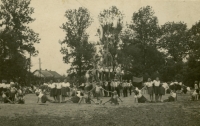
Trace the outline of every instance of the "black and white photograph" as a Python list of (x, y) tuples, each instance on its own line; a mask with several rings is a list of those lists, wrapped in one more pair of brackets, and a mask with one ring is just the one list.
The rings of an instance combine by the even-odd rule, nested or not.
[(0, 0), (0, 126), (200, 126), (200, 0)]

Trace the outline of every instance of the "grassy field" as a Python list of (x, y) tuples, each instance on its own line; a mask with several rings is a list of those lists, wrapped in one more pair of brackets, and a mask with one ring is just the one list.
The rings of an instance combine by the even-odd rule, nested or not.
[[(91, 104), (89, 105), (84, 103), (80, 105), (71, 103), (47, 103), (42, 105), (37, 103), (37, 98), (35, 94), (30, 94), (25, 96), (26, 103), (22, 105), (16, 104), (8, 104), (0, 103), (0, 126), (56, 126), (54, 125), (61, 126), (98, 126), (200, 126), (200, 101), (189, 101), (189, 95), (187, 94), (178, 95), (178, 101), (171, 103), (134, 103), (134, 97), (133, 95), (126, 98), (122, 98), (123, 101), (124, 102), (117, 106), (110, 105), (109, 103), (105, 105), (99, 105)], [(168, 95), (165, 95), (163, 99), (167, 99)], [(103, 102), (109, 99), (107, 98), (103, 98)], [(148, 95), (144, 95), (148, 98)]]

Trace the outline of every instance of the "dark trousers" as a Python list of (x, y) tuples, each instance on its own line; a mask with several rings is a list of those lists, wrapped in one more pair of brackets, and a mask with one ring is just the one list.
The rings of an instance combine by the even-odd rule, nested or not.
[(124, 97), (127, 97), (127, 87), (124, 87), (123, 89), (123, 93)]
[[(105, 86), (104, 95), (106, 98), (108, 96), (108, 92), (107, 91), (109, 91), (109, 90), (108, 86)], [(106, 91), (105, 91), (105, 90), (106, 90)]]
[(129, 92), (131, 96), (132, 93), (132, 87), (129, 87)]
[(109, 93), (108, 94), (110, 98), (112, 94), (111, 92), (112, 90), (111, 91), (111, 86), (109, 86), (108, 89), (109, 89)]

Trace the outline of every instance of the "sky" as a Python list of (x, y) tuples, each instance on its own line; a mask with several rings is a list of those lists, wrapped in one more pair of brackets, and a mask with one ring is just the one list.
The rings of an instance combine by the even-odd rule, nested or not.
[(77, 9), (80, 7), (84, 7), (88, 9), (94, 21), (88, 29), (87, 31), (90, 36), (89, 41), (98, 41), (98, 37), (95, 36), (98, 26), (99, 28), (98, 18), (98, 14), (105, 9), (107, 9), (112, 6), (116, 6), (119, 10), (125, 14), (124, 22), (130, 23), (133, 13), (138, 11), (142, 7), (149, 5), (151, 6), (155, 12), (155, 16), (157, 16), (159, 25), (163, 25), (167, 22), (179, 22), (181, 21), (187, 23), (188, 29), (193, 25), (200, 20), (200, 0), (32, 0), (30, 6), (34, 8), (36, 12), (31, 16), (36, 19), (30, 26), (36, 33), (38, 33), (41, 40), (39, 44), (35, 45), (37, 50), (39, 51), (39, 55), (36, 57), (32, 57), (32, 65), (31, 71), (34, 71), (39, 68), (39, 57), (41, 60), (41, 66), (42, 70), (46, 69), (48, 70), (57, 71), (60, 75), (66, 74), (67, 69), (69, 69), (70, 65), (66, 64), (62, 61), (63, 56), (60, 52), (61, 46), (59, 43), (59, 40), (63, 40), (65, 36), (65, 32), (59, 27), (67, 21), (64, 15), (66, 10), (71, 9)]

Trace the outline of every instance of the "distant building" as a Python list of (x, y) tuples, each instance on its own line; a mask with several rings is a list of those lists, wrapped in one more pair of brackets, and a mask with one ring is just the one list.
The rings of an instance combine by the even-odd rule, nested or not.
[(33, 73), (34, 76), (41, 78), (44, 80), (48, 80), (53, 79), (51, 80), (59, 79), (63, 79), (63, 76), (62, 76), (55, 71), (47, 70), (40, 70), (42, 71), (38, 70), (35, 70)]

